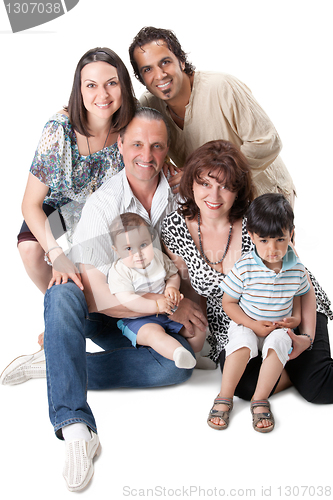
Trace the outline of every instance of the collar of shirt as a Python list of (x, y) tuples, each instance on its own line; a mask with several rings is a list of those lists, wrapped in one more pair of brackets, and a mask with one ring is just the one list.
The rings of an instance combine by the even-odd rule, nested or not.
[[(160, 176), (158, 185), (154, 195), (151, 210), (151, 222), (154, 227), (158, 219), (168, 203), (175, 200), (175, 195), (173, 194), (168, 182), (163, 172), (160, 172)], [(123, 184), (124, 206), (126, 211), (128, 211), (132, 203), (134, 203), (136, 207), (139, 203), (141, 207), (142, 206), (141, 202), (137, 199), (133, 193), (127, 178), (125, 168), (120, 172), (123, 176)]]

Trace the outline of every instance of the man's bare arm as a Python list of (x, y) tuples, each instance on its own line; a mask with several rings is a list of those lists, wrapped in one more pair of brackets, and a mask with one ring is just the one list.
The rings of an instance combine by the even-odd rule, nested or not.
[[(84, 285), (84, 292), (88, 307), (89, 312), (96, 312), (117, 318), (136, 317), (141, 315), (140, 313), (133, 311), (121, 304), (115, 295), (111, 293), (108, 285), (106, 276), (100, 271), (93, 266), (80, 264), (80, 269), (82, 282)], [(146, 294), (145, 298), (151, 298), (155, 300), (159, 297), (164, 299), (164, 295), (152, 294)], [(142, 317), (148, 314), (146, 313), (142, 313)]]

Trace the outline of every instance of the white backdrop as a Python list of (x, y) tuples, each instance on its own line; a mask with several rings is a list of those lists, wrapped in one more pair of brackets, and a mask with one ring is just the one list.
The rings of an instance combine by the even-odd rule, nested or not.
[[(22, 219), (20, 206), (30, 165), (44, 124), (50, 116), (67, 102), (77, 61), (86, 50), (96, 46), (108, 46), (117, 52), (132, 73), (128, 56), (128, 47), (136, 33), (146, 24), (173, 29), (197, 69), (214, 70), (233, 74), (246, 83), (274, 123), (283, 141), (282, 157), (294, 179), (298, 194), (296, 202), (296, 246), (303, 261), (313, 272), (329, 295), (333, 297), (329, 246), (333, 240), (329, 232), (331, 215), (333, 87), (331, 9), (329, 0), (318, 0), (314, 3), (306, 0), (209, 0), (193, 3), (170, 0), (162, 4), (152, 0), (115, 2), (80, 0), (79, 4), (67, 14), (49, 23), (25, 32), (12, 34), (3, 4), (0, 5), (1, 101), (1, 133), (2, 195), (0, 199), (2, 219), (1, 260), (3, 326), (1, 335), (0, 372), (15, 356), (37, 350), (37, 335), (43, 331), (43, 298), (25, 274), (16, 247), (16, 238)], [(230, 427), (225, 433), (214, 432), (205, 422), (209, 408), (219, 389), (220, 372), (201, 372), (197, 369), (190, 381), (182, 386), (150, 390), (123, 390), (89, 393), (89, 400), (97, 420), (103, 451), (95, 466), (95, 477), (90, 487), (83, 493), (88, 499), (100, 495), (102, 499), (144, 496), (151, 498), (181, 496), (193, 498), (231, 496), (286, 496), (307, 498), (332, 495), (331, 459), (325, 447), (332, 442), (332, 406), (310, 406), (292, 389), (272, 399), (277, 423), (275, 431), (266, 437), (252, 431), (248, 402), (237, 401)], [(31, 491), (37, 500), (47, 496), (50, 500), (70, 495), (61, 476), (64, 445), (55, 438), (48, 417), (45, 379), (13, 387), (0, 387), (3, 468), (0, 492), (12, 491), (17, 497)], [(140, 95), (144, 88), (133, 78), (136, 95)]]

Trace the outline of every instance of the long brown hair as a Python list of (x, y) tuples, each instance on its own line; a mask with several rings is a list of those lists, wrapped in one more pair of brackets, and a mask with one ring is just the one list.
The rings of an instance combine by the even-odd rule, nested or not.
[(86, 52), (79, 61), (75, 71), (73, 84), (68, 106), (66, 109), (68, 111), (70, 123), (76, 131), (85, 136), (90, 137), (91, 135), (88, 128), (87, 117), (87, 111), (84, 105), (81, 92), (81, 71), (83, 67), (90, 63), (100, 61), (105, 62), (116, 68), (121, 88), (122, 104), (112, 117), (112, 128), (116, 131), (118, 131), (129, 123), (133, 117), (136, 107), (136, 101), (130, 77), (128, 72), (124, 64), (117, 54), (110, 49), (105, 47), (101, 48), (97, 47)]
[(182, 200), (179, 211), (183, 216), (192, 220), (198, 215), (198, 208), (194, 200), (193, 187), (194, 182), (202, 184), (204, 176), (209, 176), (224, 184), (231, 191), (237, 193), (237, 197), (231, 209), (229, 217), (230, 224), (244, 217), (249, 205), (254, 197), (254, 189), (251, 178), (251, 170), (245, 157), (236, 146), (227, 141), (221, 140), (216, 140), (208, 142), (193, 152), (187, 159), (183, 168), (184, 172), (180, 184), (179, 193)]

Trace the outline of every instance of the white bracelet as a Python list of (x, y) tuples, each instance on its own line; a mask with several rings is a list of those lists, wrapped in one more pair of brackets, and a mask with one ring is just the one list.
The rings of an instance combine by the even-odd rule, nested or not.
[(45, 251), (44, 257), (44, 261), (50, 266), (52, 266), (52, 263), (49, 258), (48, 255), (51, 251), (58, 248), (62, 249), (63, 248), (59, 246), (55, 246), (51, 248), (46, 252)]

